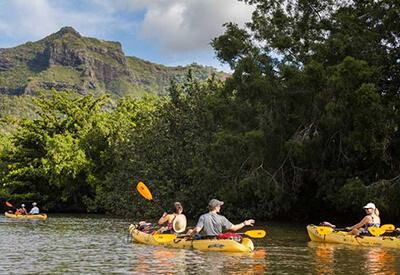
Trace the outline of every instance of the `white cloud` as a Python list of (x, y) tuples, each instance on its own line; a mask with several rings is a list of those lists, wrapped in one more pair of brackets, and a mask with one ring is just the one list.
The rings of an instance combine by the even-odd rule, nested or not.
[(19, 17), (18, 23), (20, 30), (29, 33), (35, 37), (40, 37), (49, 34), (49, 32), (53, 31), (56, 23), (55, 13), (46, 0), (27, 1), (25, 0), (17, 0), (13, 1), (17, 17)]
[(0, 1), (0, 36), (6, 36), (20, 43), (26, 42), (28, 40), (37, 40), (57, 31), (64, 26), (72, 26), (84, 35), (95, 36), (99, 35), (104, 37), (107, 33), (111, 33), (122, 26), (132, 26), (133, 24), (120, 19), (111, 14), (105, 9), (101, 10), (97, 9), (81, 11), (79, 7), (69, 5), (68, 1), (34, 0), (10, 0), (10, 1)]
[(167, 53), (179, 53), (183, 51), (201, 51), (210, 49), (209, 44), (212, 39), (223, 33), (223, 24), (231, 21), (242, 25), (251, 19), (251, 13), (255, 8), (237, 0), (155, 0), (151, 1), (141, 0), (116, 0), (112, 1), (94, 0), (94, 1), (115, 12), (120, 9), (129, 11), (146, 10), (144, 19), (141, 29), (141, 37), (144, 39), (156, 39), (159, 43), (160, 49)]

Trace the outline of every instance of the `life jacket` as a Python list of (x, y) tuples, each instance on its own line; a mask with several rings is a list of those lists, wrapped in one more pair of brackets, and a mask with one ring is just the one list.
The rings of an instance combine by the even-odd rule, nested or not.
[(220, 234), (216, 237), (219, 239), (226, 239), (233, 240), (240, 243), (242, 242), (242, 239), (241, 235), (229, 232), (227, 232), (223, 234)]

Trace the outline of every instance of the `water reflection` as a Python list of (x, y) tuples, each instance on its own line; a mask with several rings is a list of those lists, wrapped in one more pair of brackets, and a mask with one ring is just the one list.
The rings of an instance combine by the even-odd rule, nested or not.
[(395, 267), (395, 260), (396, 262), (395, 252), (393, 249), (375, 248), (376, 249), (371, 249), (366, 252), (367, 257), (368, 261), (369, 271), (372, 274), (396, 274)]
[(144, 247), (143, 245), (136, 245), (141, 248), (141, 252), (137, 257), (131, 269), (139, 274), (228, 274), (265, 274), (267, 265), (266, 260), (266, 249), (258, 249), (251, 253), (232, 253), (214, 252), (190, 250), (171, 249), (167, 248)]
[(314, 249), (315, 255), (315, 268), (316, 274), (334, 274), (334, 251), (335, 253), (334, 245), (330, 244), (316, 244), (310, 241), (309, 246), (309, 248)]
[(182, 269), (178, 265), (179, 259), (182, 258), (179, 252), (174, 250), (168, 249), (155, 249), (152, 251), (152, 255), (144, 254), (139, 254), (138, 261), (138, 265), (132, 269), (136, 271), (141, 274), (151, 274), (155, 273), (154, 267), (157, 267), (156, 273), (165, 274), (173, 274), (177, 272), (177, 271)]
[(264, 274), (266, 270), (267, 266), (267, 261), (266, 263), (267, 258), (267, 254), (265, 249), (255, 249), (253, 255), (254, 259), (253, 270), (253, 274)]
[(333, 274), (342, 273), (339, 271), (347, 270), (352, 274), (397, 274), (399, 271), (399, 267), (396, 261), (400, 254), (398, 249), (374, 247), (354, 246), (342, 244), (308, 242), (311, 257), (314, 259), (316, 274)]

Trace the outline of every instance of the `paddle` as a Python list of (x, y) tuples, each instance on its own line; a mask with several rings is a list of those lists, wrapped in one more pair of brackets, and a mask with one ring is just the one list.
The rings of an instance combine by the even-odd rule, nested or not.
[[(394, 230), (394, 225), (390, 224), (384, 224), (386, 225), (382, 225), (380, 228), (374, 227), (369, 227), (368, 229), (371, 234), (377, 236), (377, 235), (381, 235), (387, 231), (390, 232)], [(346, 228), (335, 228), (323, 226), (317, 226), (316, 228), (318, 233), (321, 235), (328, 235), (336, 231), (344, 230)]]
[(387, 231), (385, 232), (390, 232), (395, 230), (395, 226), (392, 224), (385, 224), (383, 225), (379, 228), (383, 228)]
[(334, 228), (325, 226), (317, 226), (316, 228), (318, 233), (321, 235), (328, 235), (334, 232), (335, 230)]
[[(17, 208), (12, 205), (12, 204), (7, 201), (6, 200), (6, 205), (9, 207), (17, 209)], [(18, 211), (17, 211), (13, 214), (17, 215), (21, 215), (22, 214)]]
[[(191, 237), (187, 235), (181, 236), (179, 237), (173, 234), (155, 234), (153, 236), (156, 241), (162, 243), (173, 241), (175, 239), (180, 238)], [(250, 230), (243, 233), (237, 233), (235, 234), (245, 235), (254, 238), (261, 238), (265, 237), (266, 233), (266, 231), (262, 230)], [(202, 236), (205, 237), (217, 237), (215, 236)]]
[(368, 227), (368, 230), (371, 235), (375, 236), (379, 236), (387, 232), (393, 232), (395, 228), (395, 226), (391, 224), (385, 224), (378, 228), (376, 227)]
[[(5, 203), (8, 207), (18, 209), (12, 205), (12, 204), (7, 201), (5, 202), (7, 203)], [(15, 213), (16, 215), (20, 214), (17, 210)]]
[(153, 199), (152, 195), (150, 191), (147, 187), (143, 182), (139, 182), (137, 186), (137, 189), (140, 194), (145, 198), (149, 200), (152, 200)]
[(370, 234), (374, 236), (378, 236), (383, 234), (387, 231), (383, 228), (371, 227), (368, 227), (368, 230)]

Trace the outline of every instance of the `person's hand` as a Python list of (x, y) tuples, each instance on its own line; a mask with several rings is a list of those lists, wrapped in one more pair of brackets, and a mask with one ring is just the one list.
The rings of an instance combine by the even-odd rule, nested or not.
[(350, 231), (351, 229), (351, 227), (346, 227), (345, 229), (346, 231)]
[(245, 226), (253, 226), (255, 222), (255, 220), (253, 219), (248, 220), (244, 221)]
[(165, 211), (162, 216), (162, 218), (164, 218), (168, 215), (167, 214)]

